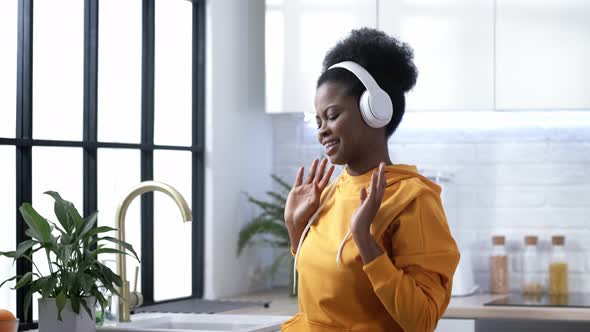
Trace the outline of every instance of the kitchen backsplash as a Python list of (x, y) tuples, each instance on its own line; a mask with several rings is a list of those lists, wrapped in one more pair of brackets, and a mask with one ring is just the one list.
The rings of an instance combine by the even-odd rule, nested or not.
[[(394, 163), (417, 165), (420, 170), (444, 171), (452, 173), (455, 202), (446, 208), (450, 224), (461, 229), (461, 243), (471, 250), (476, 282), (484, 290), (488, 288), (488, 255), (491, 250), (491, 236), (495, 234), (506, 235), (510, 259), (511, 289), (518, 290), (520, 277), (519, 257), (524, 241), (524, 235), (539, 235), (539, 249), (548, 258), (551, 235), (565, 234), (570, 266), (570, 290), (590, 292), (590, 112), (483, 112), (407, 113), (401, 125), (389, 142), (390, 155)], [(288, 181), (293, 181), (297, 168), (301, 165), (308, 167), (313, 159), (323, 157), (323, 149), (316, 140), (315, 118), (301, 114), (272, 115), (273, 127), (273, 171)], [(287, 284), (286, 272), (275, 279), (275, 284)]]

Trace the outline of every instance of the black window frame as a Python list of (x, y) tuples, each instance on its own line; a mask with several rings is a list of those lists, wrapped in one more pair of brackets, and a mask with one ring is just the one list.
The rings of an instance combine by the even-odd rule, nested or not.
[[(192, 146), (154, 145), (154, 100), (155, 0), (142, 0), (142, 40), (141, 139), (140, 144), (108, 142), (99, 142), (97, 138), (97, 126), (98, 112), (97, 105), (99, 0), (84, 0), (84, 45), (83, 124), (83, 137), (81, 141), (33, 139), (33, 92), (32, 83), (34, 71), (33, 64), (33, 10), (34, 0), (18, 0), (18, 14), (17, 59), (16, 125), (14, 138), (0, 138), (0, 145), (14, 146), (16, 151), (16, 244), (27, 240), (26, 226), (17, 209), (23, 202), (32, 202), (32, 146), (77, 147), (83, 149), (83, 214), (87, 215), (97, 210), (97, 152), (99, 148), (132, 149), (141, 152), (141, 181), (153, 180), (153, 151), (158, 150), (171, 150), (190, 151), (192, 158), (191, 203), (193, 215), (192, 228), (192, 294), (189, 298), (202, 298), (204, 285), (204, 185), (205, 113), (205, 36), (206, 0), (188, 0), (192, 6)], [(154, 283), (153, 272), (154, 235), (153, 228), (153, 192), (141, 195), (141, 227), (142, 291), (145, 304), (153, 304)], [(23, 307), (26, 289), (18, 289), (16, 303), (17, 316), (21, 322), (21, 329), (36, 328), (36, 323), (32, 321), (32, 305), (25, 321)], [(17, 276), (33, 270), (31, 263), (21, 259), (16, 265)]]

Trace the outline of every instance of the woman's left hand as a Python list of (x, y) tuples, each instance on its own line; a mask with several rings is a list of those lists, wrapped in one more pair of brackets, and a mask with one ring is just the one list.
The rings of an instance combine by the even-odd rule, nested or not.
[(351, 230), (353, 235), (366, 235), (370, 233), (370, 226), (378, 211), (382, 202), (384, 193), (386, 186), (386, 180), (384, 172), (385, 163), (381, 161), (378, 171), (376, 171), (372, 174), (371, 183), (368, 190), (365, 188), (361, 188), (360, 197), (361, 203), (359, 208), (354, 213), (351, 220)]

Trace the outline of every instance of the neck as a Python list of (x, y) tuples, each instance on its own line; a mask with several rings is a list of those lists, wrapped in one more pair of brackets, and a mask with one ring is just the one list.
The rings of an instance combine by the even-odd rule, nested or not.
[(350, 175), (355, 176), (364, 174), (374, 168), (378, 167), (381, 162), (385, 162), (386, 165), (391, 165), (392, 163), (389, 156), (389, 150), (388, 152), (386, 141), (385, 144), (381, 144), (376, 150), (372, 150), (366, 154), (361, 156), (351, 161), (347, 164), (347, 168)]

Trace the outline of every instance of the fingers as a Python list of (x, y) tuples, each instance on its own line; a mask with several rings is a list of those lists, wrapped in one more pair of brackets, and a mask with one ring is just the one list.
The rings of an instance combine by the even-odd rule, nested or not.
[(325, 168), (327, 163), (327, 159), (325, 158), (321, 161), (319, 170), (316, 174), (315, 179), (314, 177), (314, 182), (319, 184), (324, 174)]
[(367, 197), (367, 192), (366, 188), (362, 187), (364, 188), (361, 188), (360, 192), (360, 196), (361, 204), (364, 202)]
[(314, 159), (311, 166), (310, 172), (307, 177), (305, 183), (307, 184), (311, 184), (314, 179), (316, 172), (317, 167), (319, 162), (318, 159)]
[(302, 180), (304, 172), (304, 168), (305, 167), (301, 166), (298, 171), (296, 177), (295, 181), (293, 186), (296, 187), (301, 185), (302, 184)]
[(382, 196), (384, 192), (386, 185), (385, 168), (385, 163), (383, 162), (380, 163), (378, 179), (379, 188), (378, 192), (380, 196)]
[(377, 195), (378, 187), (378, 172), (373, 172), (371, 179), (371, 183), (369, 189), (369, 196), (371, 197), (375, 197), (376, 193)]
[(331, 165), (327, 172), (324, 175), (319, 184), (319, 188), (322, 190), (326, 187), (333, 173), (335, 168), (334, 165)]
[(385, 167), (385, 163), (380, 163), (378, 171), (373, 172), (371, 179), (371, 184), (369, 188), (369, 197), (373, 198), (374, 196), (379, 202), (382, 198), (386, 186)]

